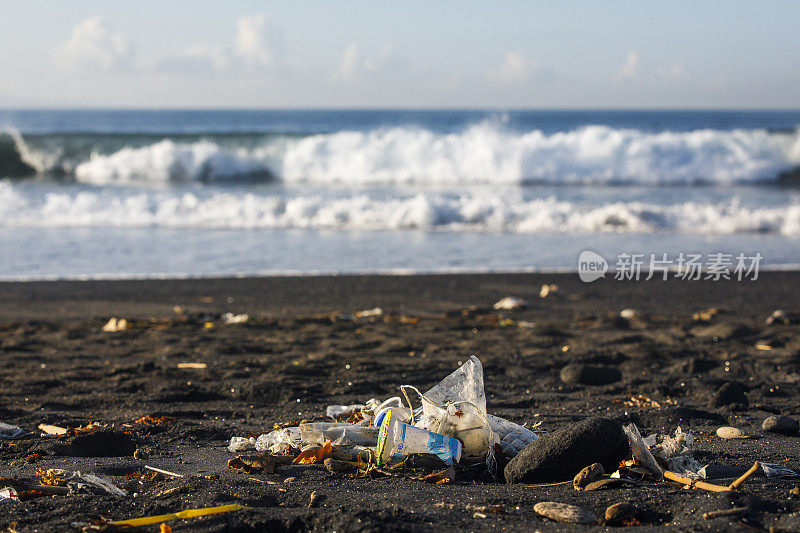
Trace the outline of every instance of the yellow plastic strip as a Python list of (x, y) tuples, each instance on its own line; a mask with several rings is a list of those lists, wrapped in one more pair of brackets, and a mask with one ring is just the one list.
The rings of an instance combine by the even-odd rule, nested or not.
[(193, 518), (221, 514), (246, 509), (246, 507), (239, 504), (232, 504), (222, 506), (184, 510), (176, 513), (123, 520), (111, 522), (112, 525), (135, 527), (160, 523), (168, 520)]

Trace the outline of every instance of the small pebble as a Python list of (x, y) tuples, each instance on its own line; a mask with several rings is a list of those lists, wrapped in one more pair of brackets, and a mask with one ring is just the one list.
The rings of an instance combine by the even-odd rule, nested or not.
[(740, 429), (734, 427), (726, 426), (718, 428), (716, 432), (717, 436), (723, 439), (741, 439), (748, 438), (748, 435), (744, 434)]
[(597, 522), (597, 517), (592, 513), (577, 506), (555, 502), (540, 502), (534, 505), (534, 511), (538, 514), (559, 522), (578, 524), (592, 524)]
[(776, 433), (793, 436), (793, 435), (797, 435), (800, 430), (800, 425), (797, 420), (787, 416), (771, 416), (763, 421), (762, 428), (764, 431)]
[(577, 474), (573, 480), (573, 487), (579, 491), (583, 490), (590, 483), (597, 480), (605, 474), (603, 467), (600, 463), (595, 463), (584, 468)]
[(627, 502), (619, 502), (608, 507), (605, 512), (605, 522), (608, 524), (620, 524), (624, 521), (637, 517), (639, 510), (635, 505)]
[(627, 308), (620, 311), (619, 316), (624, 319), (629, 320), (642, 317), (642, 312), (636, 309), (631, 308)]

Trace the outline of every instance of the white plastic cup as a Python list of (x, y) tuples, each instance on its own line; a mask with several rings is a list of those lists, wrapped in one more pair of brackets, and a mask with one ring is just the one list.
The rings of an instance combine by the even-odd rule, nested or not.
[(462, 452), (461, 442), (452, 437), (432, 432), (401, 422), (389, 410), (384, 417), (379, 433), (376, 461), (378, 465), (402, 462), (411, 454), (418, 453), (432, 454), (438, 456), (446, 465), (452, 465), (460, 460)]

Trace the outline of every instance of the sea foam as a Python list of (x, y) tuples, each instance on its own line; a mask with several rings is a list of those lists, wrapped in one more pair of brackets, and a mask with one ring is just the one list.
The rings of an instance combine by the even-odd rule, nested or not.
[(446, 185), (478, 184), (509, 185), (530, 183), (565, 184), (636, 183), (650, 185), (724, 184), (773, 182), (781, 173), (800, 166), (800, 131), (778, 133), (760, 129), (649, 132), (603, 126), (588, 126), (565, 132), (547, 134), (539, 130), (515, 132), (493, 122), (482, 122), (455, 133), (438, 133), (424, 128), (394, 127), (368, 131), (343, 131), (299, 137), (288, 136), (251, 139), (238, 146), (210, 138), (192, 142), (178, 139), (165, 138), (144, 146), (127, 146), (110, 151), (100, 145), (81, 156), (60, 154), (58, 146), (37, 150), (18, 133), (13, 138), (22, 159), (42, 175), (53, 171), (73, 176), (79, 182), (97, 184), (134, 183), (207, 182), (269, 177), (291, 183), (362, 185), (403, 185), (407, 184)]
[(512, 190), (487, 190), (464, 193), (420, 192), (405, 194), (370, 194), (366, 192), (352, 192), (335, 196), (328, 194), (273, 194), (267, 191), (226, 190), (221, 188), (182, 190), (171, 188), (150, 190), (111, 187), (95, 188), (67, 187), (54, 191), (2, 181), (0, 185), (0, 227), (151, 227), (219, 229), (414, 230), (533, 233), (673, 233), (710, 235), (752, 233), (800, 236), (800, 197), (783, 206), (744, 206), (737, 200), (716, 203), (699, 201), (662, 204), (638, 201), (624, 201), (587, 204), (548, 196), (528, 198)]

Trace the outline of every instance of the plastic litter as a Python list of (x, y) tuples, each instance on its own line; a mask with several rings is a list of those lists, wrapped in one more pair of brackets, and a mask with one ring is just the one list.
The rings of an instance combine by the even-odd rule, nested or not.
[(12, 487), (5, 487), (0, 490), (0, 502), (11, 501), (20, 501), (19, 496), (16, 490)]
[(299, 426), (302, 443), (303, 447), (310, 446), (321, 446), (327, 441), (336, 446), (375, 446), (378, 436), (378, 428), (345, 423), (338, 423), (319, 422), (315, 423), (304, 423)]
[(664, 471), (655, 459), (649, 450), (636, 425), (633, 423), (623, 427), (623, 429), (628, 439), (634, 460), (649, 471), (659, 477), (662, 477)]
[(394, 417), (405, 423), (410, 423), (413, 416), (412, 410), (407, 407), (391, 407), (393, 408), (383, 409), (377, 414), (372, 423), (374, 427), (379, 427), (387, 413), (392, 412)]
[(800, 477), (798, 473), (787, 467), (781, 464), (769, 463), (760, 462), (761, 467), (767, 477), (772, 477), (789, 478)]
[(403, 462), (408, 456), (415, 453), (432, 454), (440, 458), (446, 465), (450, 466), (460, 461), (462, 453), (462, 444), (457, 439), (403, 423), (393, 417), (391, 411), (385, 416), (381, 426), (377, 449), (377, 465)]
[(138, 527), (148, 525), (157, 524), (161, 522), (178, 519), (186, 519), (226, 513), (248, 508), (239, 504), (231, 504), (222, 506), (184, 510), (179, 512), (168, 514), (151, 516), (117, 521), (111, 522), (112, 525), (119, 526)]
[(254, 446), (257, 451), (265, 452), (266, 451), (277, 454), (287, 453), (290, 448), (302, 449), (302, 439), (299, 427), (291, 427), (273, 431), (269, 433), (260, 435), (255, 441)]
[(110, 494), (116, 496), (127, 496), (127, 492), (117, 487), (108, 479), (92, 474), (84, 474), (79, 471), (70, 471), (59, 469), (49, 469), (43, 473), (42, 478), (48, 484), (63, 486), (66, 485), (72, 493)]
[(361, 410), (365, 408), (365, 404), (355, 404), (351, 405), (331, 405), (327, 406), (326, 411), (326, 416), (333, 418), (337, 418), (351, 415), (361, 411)]
[(499, 439), (499, 443), (503, 450), (503, 454), (506, 458), (510, 459), (517, 455), (523, 448), (535, 440), (539, 438), (537, 434), (525, 427), (502, 418), (492, 415), (487, 416), (492, 431)]
[(5, 423), (0, 422), (0, 440), (12, 440), (17, 439), (24, 436), (28, 434), (28, 432), (20, 428), (20, 427)]
[(252, 438), (241, 437), (236, 436), (232, 437), (228, 447), (228, 451), (232, 453), (237, 453), (255, 447), (256, 439), (251, 437)]
[[(340, 463), (345, 459), (361, 464), (391, 465), (419, 455), (436, 456), (449, 467), (466, 456), (472, 462), (486, 462), (494, 465), (494, 473), (538, 437), (533, 431), (521, 425), (487, 413), (482, 364), (474, 356), (423, 394), (415, 386), (401, 385), (408, 406), (397, 396), (381, 401), (373, 398), (363, 404), (328, 405), (325, 414), (336, 422), (301, 422), (298, 426), (281, 428), (255, 437), (232, 437), (227, 448), (232, 454), (254, 449), (259, 452), (296, 457), (299, 452), (304, 462), (319, 461), (327, 457), (319, 453), (328, 445), (334, 458)], [(416, 408), (412, 405), (407, 390), (415, 391), (421, 402)]]
[[(372, 425), (377, 427), (381, 424), (383, 417), (388, 410), (404, 407), (400, 397), (394, 396), (378, 404), (372, 408), (371, 412), (366, 412), (366, 415), (370, 415)], [(410, 409), (408, 409), (409, 413)]]
[(220, 318), (223, 323), (228, 324), (238, 324), (247, 323), (250, 318), (248, 314), (239, 314), (237, 315), (229, 312), (225, 312), (227, 313), (222, 314)]

